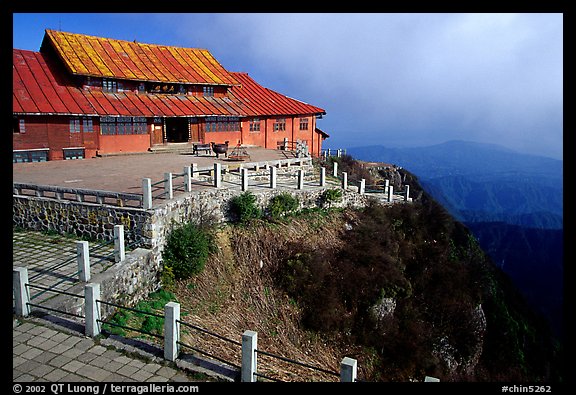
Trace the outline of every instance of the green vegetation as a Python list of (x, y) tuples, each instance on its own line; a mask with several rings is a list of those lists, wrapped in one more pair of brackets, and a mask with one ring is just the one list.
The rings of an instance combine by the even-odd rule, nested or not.
[(283, 192), (278, 195), (274, 196), (269, 202), (268, 211), (269, 216), (273, 219), (279, 219), (290, 213), (295, 212), (299, 207), (299, 202), (297, 198), (286, 192)]
[(216, 247), (214, 243), (212, 234), (206, 229), (200, 227), (193, 223), (188, 223), (172, 230), (168, 237), (164, 250), (162, 254), (164, 265), (164, 279), (168, 285), (172, 284), (173, 279), (186, 279), (201, 272), (204, 268), (205, 263), (211, 253), (214, 252)]
[[(111, 324), (104, 323), (101, 328), (109, 333), (123, 336), (150, 337), (150, 335), (163, 335), (164, 319), (157, 315), (163, 316), (163, 311), (165, 304), (171, 301), (177, 301), (176, 296), (172, 293), (162, 289), (149, 295), (147, 299), (140, 301), (132, 310), (124, 309), (119, 309), (112, 317), (109, 321)], [(144, 334), (138, 331), (146, 332)], [(135, 330), (127, 329), (134, 328)]]
[(250, 220), (261, 218), (262, 214), (261, 210), (258, 206), (256, 201), (256, 197), (251, 191), (246, 191), (239, 195), (232, 198), (229, 203), (229, 210), (231, 214), (234, 218), (234, 222), (238, 222), (243, 224), (247, 224)]
[(342, 191), (339, 189), (327, 189), (322, 193), (321, 197), (321, 201), (322, 207), (324, 207), (331, 208), (332, 204), (340, 202), (342, 199)]

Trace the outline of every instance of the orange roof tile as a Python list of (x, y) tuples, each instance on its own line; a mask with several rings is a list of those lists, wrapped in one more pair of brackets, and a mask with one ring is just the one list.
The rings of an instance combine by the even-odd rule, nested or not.
[(47, 29), (44, 40), (52, 45), (71, 74), (99, 77), (171, 83), (188, 83), (222, 85), (234, 85), (238, 83), (232, 75), (217, 62), (210, 52), (204, 49), (186, 48), (142, 43), (62, 32)]

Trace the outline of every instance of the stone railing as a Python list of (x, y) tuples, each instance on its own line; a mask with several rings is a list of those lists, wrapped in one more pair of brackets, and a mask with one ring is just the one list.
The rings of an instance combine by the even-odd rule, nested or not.
[(69, 188), (57, 186), (52, 186), (13, 182), (13, 194), (23, 196), (47, 197), (59, 200), (71, 200), (81, 202), (100, 204), (107, 204), (122, 207), (142, 207), (142, 195), (108, 191), (87, 189)]

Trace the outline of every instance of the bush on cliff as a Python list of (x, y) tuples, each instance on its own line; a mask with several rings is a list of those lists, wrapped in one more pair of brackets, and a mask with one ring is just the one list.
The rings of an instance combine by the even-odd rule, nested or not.
[(209, 231), (199, 227), (193, 223), (188, 223), (180, 227), (173, 229), (169, 235), (162, 255), (166, 270), (172, 271), (176, 279), (187, 279), (203, 270), (206, 261), (215, 247), (213, 238)]

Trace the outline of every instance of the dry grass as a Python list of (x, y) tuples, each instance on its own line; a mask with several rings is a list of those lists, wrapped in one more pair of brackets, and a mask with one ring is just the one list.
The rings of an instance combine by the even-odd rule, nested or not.
[[(177, 283), (175, 293), (182, 306), (182, 311), (188, 313), (183, 320), (240, 343), (241, 335), (247, 329), (258, 333), (258, 349), (337, 373), (344, 352), (327, 339), (303, 329), (299, 325), (301, 313), (295, 302), (274, 286), (271, 274), (275, 266), (282, 262), (287, 252), (298, 246), (321, 246), (325, 248), (338, 248), (346, 219), (342, 213), (329, 217), (295, 218), (279, 224), (258, 223), (245, 227), (224, 226), (217, 233), (218, 252), (209, 259), (203, 272), (190, 280)], [(290, 363), (258, 353), (258, 373), (284, 381), (338, 381), (339, 377)], [(182, 342), (193, 346), (238, 366), (241, 362), (241, 346), (186, 328), (186, 333), (182, 334)]]

